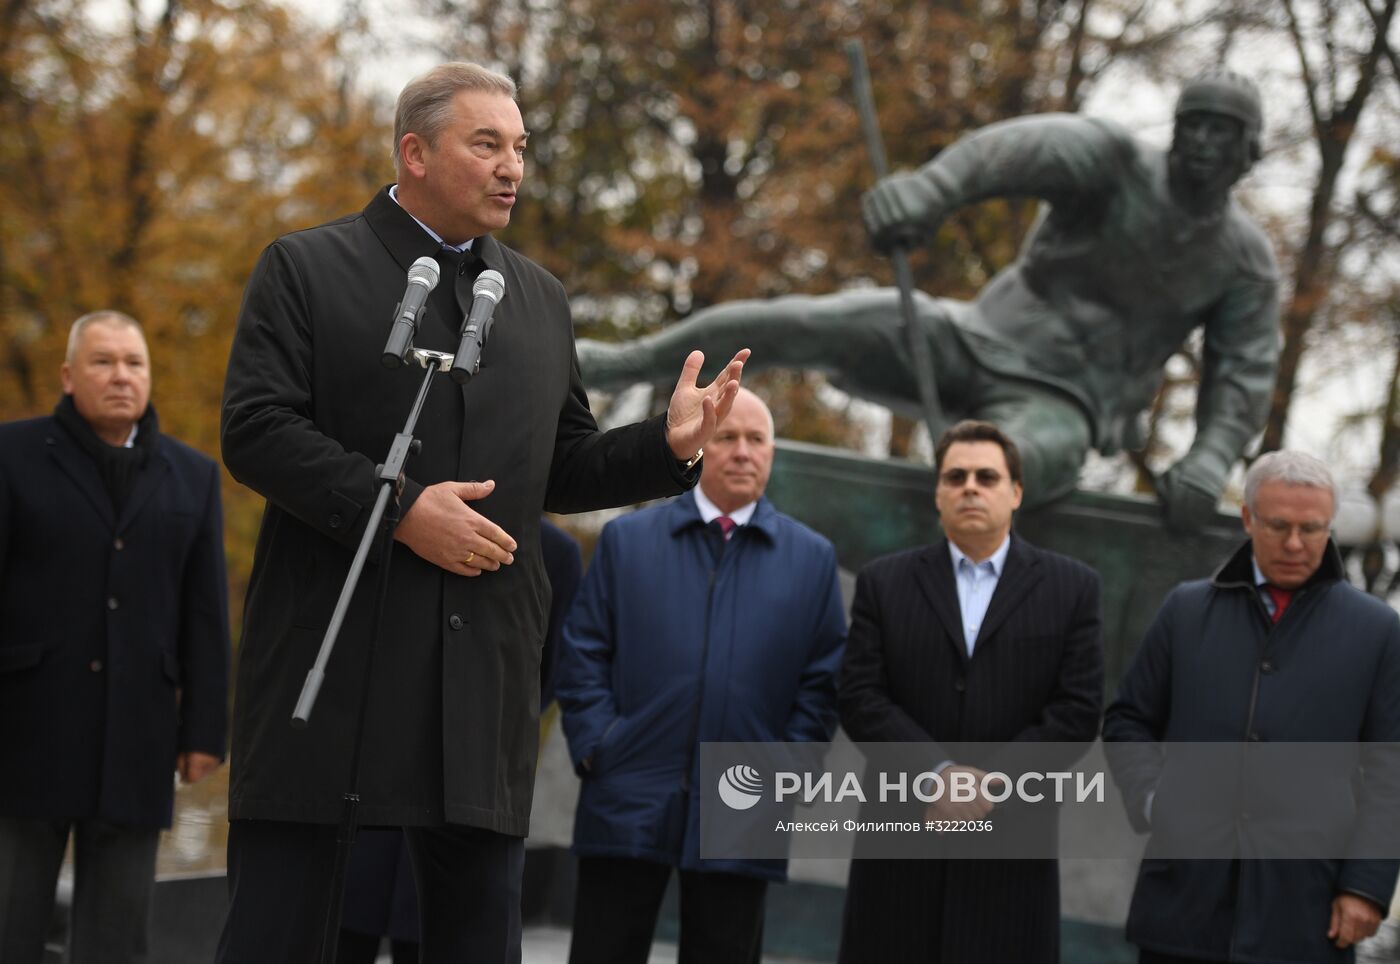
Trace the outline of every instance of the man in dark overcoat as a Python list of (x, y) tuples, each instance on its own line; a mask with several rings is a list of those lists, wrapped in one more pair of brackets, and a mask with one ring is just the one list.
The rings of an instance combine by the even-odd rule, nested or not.
[[(336, 964), (375, 964), (383, 937), (389, 937), (394, 964), (416, 964), (419, 958), (419, 908), (411, 861), (402, 831), (398, 828), (362, 829), (357, 835), (347, 875)], [(548, 628), (542, 650), (540, 684), (542, 713), (554, 699), (553, 656), (561, 647), (563, 621), (570, 609), (582, 577), (582, 561), (579, 544), (571, 534), (546, 519), (540, 519), (541, 553), (551, 592)], [(542, 740), (549, 727), (547, 723), (542, 728)]]
[(423, 449), (407, 460), (387, 594), (386, 622), (372, 676), (359, 781), (361, 822), (405, 827), (421, 903), (424, 961), (519, 961), (519, 891), (537, 751), (540, 653), (550, 599), (537, 534), (540, 511), (573, 512), (651, 499), (694, 484), (701, 447), (732, 403), (745, 351), (703, 390), (695, 382), (703, 357), (691, 353), (666, 414), (603, 434), (591, 415), (575, 361), (569, 305), (559, 280), (490, 236), (507, 225), (522, 181), (527, 136), (510, 79), (472, 64), (443, 64), (411, 82), (399, 97), (394, 144), (398, 180), (355, 215), (279, 238), (265, 250), (250, 279), (229, 362), (223, 414), (223, 452), (232, 474), (268, 499), (248, 591), (234, 713), (229, 855), (231, 906), (219, 953), (225, 963), (313, 960), (326, 914), (335, 831), (349, 772), (374, 592), (356, 594), (309, 727), (294, 731), (288, 721), (375, 498), (375, 467), (402, 426), (422, 379), (418, 370), (385, 370), (380, 361), (408, 269), (421, 256), (437, 257), (444, 268), (416, 333), (417, 347), (454, 352), (476, 274), (488, 267), (501, 273), (506, 287), (477, 374), (464, 385), (437, 378), (416, 429)]
[[(1182, 817), (1202, 809), (1195, 796), (1182, 807), (1158, 807), (1165, 757), (1116, 743), (1396, 744), (1400, 739), (1400, 620), (1387, 604), (1349, 585), (1329, 532), (1337, 504), (1335, 484), (1325, 463), (1301, 453), (1280, 451), (1257, 458), (1246, 475), (1242, 518), (1249, 539), (1211, 578), (1181, 584), (1170, 593), (1149, 629), (1105, 717), (1104, 740), (1131, 819), (1137, 828), (1168, 839)], [(1341, 964), (1354, 960), (1354, 943), (1375, 933), (1395, 889), (1400, 860), (1372, 859), (1395, 851), (1364, 844), (1376, 835), (1364, 831), (1344, 853), (1315, 853), (1305, 859), (1165, 859), (1150, 852), (1141, 864), (1127, 923), (1127, 937), (1140, 946), (1142, 964), (1243, 961), (1277, 964)], [(1378, 765), (1329, 780), (1316, 768), (1300, 766), (1290, 790), (1316, 813), (1339, 796), (1346, 801), (1343, 829), (1394, 825), (1400, 801), (1394, 766)], [(1225, 831), (1243, 853), (1275, 853), (1301, 838), (1283, 838), (1266, 851), (1262, 827), (1279, 826), (1251, 819), (1249, 803), (1237, 820), (1232, 812)], [(1253, 786), (1243, 779), (1238, 787), (1211, 785), (1216, 792), (1248, 799)]]
[(64, 393), (53, 415), (0, 425), (0, 807), (0, 962), (40, 964), (52, 915), (56, 881), (71, 832), (77, 861), (67, 957), (73, 963), (144, 961), (159, 830), (172, 822), (173, 770), (192, 783), (216, 769), (225, 754), (229, 642), (219, 474), (216, 462), (160, 432), (150, 393), (150, 357), (139, 323), (125, 314), (100, 310), (74, 322), (60, 374)]
[[(873, 561), (859, 572), (838, 699), (842, 725), (854, 741), (876, 743), (1081, 743), (1096, 736), (1102, 700), (1100, 577), (1083, 563), (1034, 547), (1012, 532), (1012, 514), (1021, 503), (1021, 463), (1015, 444), (990, 422), (964, 421), (947, 430), (936, 445), (937, 504), (946, 540)], [(839, 960), (846, 962), (977, 964), (992, 961), (1045, 964), (1059, 960), (1058, 863), (1052, 859), (855, 859), (850, 869)], [(928, 815), (934, 819), (1002, 819), (981, 796), (969, 803), (937, 802)], [(944, 780), (965, 769), (980, 781), (982, 771), (964, 761), (944, 760)]]

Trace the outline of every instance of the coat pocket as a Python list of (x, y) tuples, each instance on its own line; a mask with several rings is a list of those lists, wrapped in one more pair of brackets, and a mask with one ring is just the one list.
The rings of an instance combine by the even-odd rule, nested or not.
[(45, 642), (14, 644), (0, 646), (0, 672), (16, 671), (30, 668), (37, 665), (41, 660), (46, 650), (50, 648), (50, 644)]
[(608, 751), (615, 747), (620, 732), (623, 728), (624, 718), (619, 715), (612, 720), (605, 729), (591, 757), (590, 773), (595, 776), (605, 772), (608, 756)]

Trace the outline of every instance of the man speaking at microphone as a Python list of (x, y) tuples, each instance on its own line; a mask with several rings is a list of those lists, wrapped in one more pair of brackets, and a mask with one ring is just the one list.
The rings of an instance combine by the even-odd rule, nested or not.
[(267, 498), (247, 595), (234, 711), (228, 861), (231, 902), (217, 958), (227, 964), (315, 961), (325, 920), (338, 821), (349, 772), (377, 575), (369, 572), (350, 609), (309, 726), (293, 730), (290, 717), (375, 499), (375, 468), (402, 427), (422, 380), (422, 369), (393, 370), (380, 364), (411, 265), (425, 255), (441, 263), (441, 278), (417, 318), (416, 347), (456, 352), (475, 276), (486, 268), (500, 272), (505, 285), (476, 374), (462, 381), (435, 378), (416, 431), (423, 448), (406, 462), (382, 634), (371, 680), (359, 781), (360, 824), (405, 827), (422, 907), (422, 961), (520, 961), (520, 879), (537, 752), (538, 664), (549, 601), (537, 530), (540, 511), (574, 512), (656, 498), (694, 485), (700, 451), (736, 397), (745, 350), (704, 389), (695, 383), (703, 358), (694, 352), (686, 361), (666, 415), (603, 434), (589, 411), (574, 353), (569, 307), (560, 281), (489, 235), (508, 224), (522, 177), (527, 137), (511, 79), (472, 64), (450, 63), (411, 81), (398, 98), (394, 141), (397, 183), (378, 194), (362, 212), (275, 240), (262, 254), (247, 288), (227, 372), (222, 427), (223, 454), (231, 474)]

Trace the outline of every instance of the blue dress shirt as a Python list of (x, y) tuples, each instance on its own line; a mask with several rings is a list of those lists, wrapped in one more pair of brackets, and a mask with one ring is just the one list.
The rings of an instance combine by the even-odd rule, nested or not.
[(1010, 538), (1008, 534), (996, 551), (986, 560), (975, 563), (950, 540), (948, 544), (954, 570), (965, 643), (969, 657), (973, 652), (976, 640), (1004, 566), (1009, 549)]

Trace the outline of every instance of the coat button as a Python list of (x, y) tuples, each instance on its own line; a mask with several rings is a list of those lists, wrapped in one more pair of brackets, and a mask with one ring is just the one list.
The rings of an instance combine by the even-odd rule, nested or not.
[(343, 522), (342, 516), (338, 513), (334, 513), (329, 516), (327, 523), (330, 529), (339, 529)]
[(954, 683), (954, 687), (955, 691), (961, 693), (966, 691), (966, 684), (964, 678), (957, 678)]
[(114, 597), (109, 597), (106, 604), (108, 609), (113, 611), (119, 609), (119, 601)]
[(1267, 661), (1262, 662), (1260, 668), (1262, 673), (1268, 674), (1272, 672), (1274, 668), (1272, 662), (1265, 660)]
[(121, 537), (114, 538), (113, 548), (118, 551), (123, 550), (125, 546), (124, 541)]
[(94, 673), (100, 673), (103, 668), (103, 663), (99, 659), (95, 659), (90, 662), (89, 667), (90, 671)]
[(1258, 732), (1250, 732), (1247, 739), (1251, 742), (1260, 742), (1261, 738)]
[(454, 630), (459, 630), (463, 628), (464, 622), (463, 618), (459, 615), (454, 613), (448, 618), (449, 626)]

